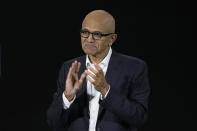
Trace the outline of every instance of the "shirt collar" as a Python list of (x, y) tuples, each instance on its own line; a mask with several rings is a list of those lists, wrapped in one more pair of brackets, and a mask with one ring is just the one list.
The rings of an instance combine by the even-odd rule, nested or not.
[[(99, 64), (100, 66), (103, 65), (105, 67), (108, 65), (112, 52), (111, 46), (110, 48), (107, 55)], [(88, 55), (86, 55), (86, 67), (92, 64), (89, 59)]]

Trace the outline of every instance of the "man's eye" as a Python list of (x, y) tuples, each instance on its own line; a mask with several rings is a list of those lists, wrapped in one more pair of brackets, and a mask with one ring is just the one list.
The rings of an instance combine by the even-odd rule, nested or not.
[(86, 34), (90, 33), (87, 31), (82, 31), (82, 33)]
[(101, 33), (97, 32), (95, 32), (94, 35), (99, 36), (101, 36)]

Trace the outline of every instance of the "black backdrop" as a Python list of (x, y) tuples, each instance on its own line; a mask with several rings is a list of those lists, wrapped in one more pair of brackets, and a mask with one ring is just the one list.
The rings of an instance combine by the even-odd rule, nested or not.
[(118, 38), (113, 47), (116, 51), (143, 59), (148, 64), (149, 70), (149, 76), (151, 88), (150, 105), (150, 115), (149, 119), (145, 125), (141, 130), (146, 131), (158, 131), (186, 130), (186, 124), (188, 111), (186, 109), (186, 103), (185, 86), (183, 83), (186, 78), (185, 71), (186, 73), (185, 63), (182, 61), (186, 58), (184, 54), (188, 51), (186, 45), (192, 42), (192, 17), (194, 9), (191, 3), (177, 3), (176, 1), (164, 2), (146, 2), (138, 3), (134, 1), (128, 5), (127, 3), (121, 4), (115, 1), (105, 6), (95, 6), (83, 7), (83, 5), (77, 6), (73, 4), (65, 6), (60, 3), (56, 5), (52, 3), (43, 4), (31, 3), (24, 6), (17, 6), (13, 3), (8, 3), (4, 11), (2, 8), (1, 17), (2, 23), (0, 27), (1, 31), (0, 40), (2, 47), (2, 68), (3, 68), (0, 82), (1, 96), (1, 121), (0, 131), (21, 130), (44, 131), (49, 130), (46, 124), (45, 115), (47, 109), (52, 100), (52, 95), (56, 89), (56, 81), (61, 64), (66, 60), (83, 55), (81, 48), (79, 32), (81, 23), (84, 16), (90, 11), (94, 9), (104, 9), (108, 11), (115, 17), (117, 24), (117, 30)]

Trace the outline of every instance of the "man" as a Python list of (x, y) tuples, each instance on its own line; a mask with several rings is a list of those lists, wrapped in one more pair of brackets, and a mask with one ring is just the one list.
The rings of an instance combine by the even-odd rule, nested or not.
[(93, 131), (97, 130), (104, 131), (136, 131), (138, 127), (144, 124), (147, 118), (148, 106), (148, 99), (150, 91), (147, 75), (147, 69), (146, 65), (143, 61), (136, 58), (120, 54), (114, 51), (111, 47), (117, 37), (115, 33), (115, 21), (112, 15), (103, 10), (96, 10), (89, 13), (82, 22), (81, 38), (82, 48), (86, 55), (64, 62), (60, 70), (58, 81), (57, 83), (58, 87), (57, 91), (54, 95), (53, 101), (47, 112), (47, 120), (50, 127), (55, 131), (64, 131), (68, 130), (75, 131)]

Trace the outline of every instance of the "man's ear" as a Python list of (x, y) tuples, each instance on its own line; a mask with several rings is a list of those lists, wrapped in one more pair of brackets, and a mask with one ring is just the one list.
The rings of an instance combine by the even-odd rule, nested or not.
[(111, 37), (109, 44), (109, 46), (112, 46), (113, 42), (114, 43), (117, 38), (117, 34), (113, 34)]

